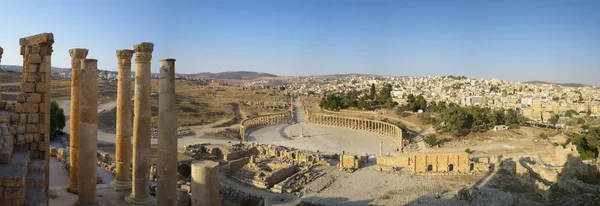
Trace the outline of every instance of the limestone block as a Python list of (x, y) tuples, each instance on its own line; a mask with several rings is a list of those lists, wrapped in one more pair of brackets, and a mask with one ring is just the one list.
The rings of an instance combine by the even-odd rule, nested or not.
[(28, 57), (28, 62), (30, 63), (29, 65), (35, 64), (39, 64), (42, 63), (42, 59), (40, 55), (38, 54), (30, 54)]
[(38, 124), (26, 124), (25, 128), (26, 126), (25, 132), (28, 133), (37, 133), (39, 131), (39, 127)]
[[(39, 64), (35, 64), (32, 63), (28, 64), (26, 68), (27, 72), (38, 72), (39, 66)], [(29, 60), (31, 60), (30, 58)]]
[(19, 134), (24, 134), (25, 132), (25, 125), (18, 125), (17, 128), (16, 133)]
[(27, 122), (27, 115), (28, 117), (27, 113), (23, 113), (19, 114), (20, 116), (20, 118), (19, 123), (22, 124), (26, 124)]
[(13, 136), (17, 133), (16, 132), (17, 125), (12, 125), (8, 127), (9, 133), (9, 135)]
[(18, 113), (13, 113), (12, 112), (11, 117), (10, 119), (11, 123), (19, 123), (20, 121), (20, 114)]
[(39, 83), (35, 84), (35, 92), (39, 92), (44, 93), (48, 91), (48, 87), (47, 85), (49, 84), (45, 83)]
[(40, 79), (38, 80), (42, 83), (49, 83), (49, 82), (47, 78), (47, 72), (40, 72), (40, 77), (39, 75)]
[(21, 103), (24, 102), (25, 102), (25, 97), (23, 93), (21, 93), (17, 95), (17, 102)]
[(25, 76), (25, 82), (28, 83), (35, 83), (39, 81), (40, 80), (40, 76), (39, 76), (35, 73), (27, 73)]
[(25, 141), (26, 143), (30, 143), (33, 142), (33, 135), (30, 133), (24, 135)]
[(31, 103), (40, 103), (42, 99), (42, 95), (39, 93), (30, 93), (26, 94), (26, 102)]
[(49, 124), (42, 124), (44, 123), (40, 124), (39, 125), (38, 131), (40, 132), (49, 131)]
[(22, 92), (28, 93), (29, 92), (35, 92), (36, 88), (36, 84), (34, 83), (23, 83), (22, 82), (21, 87)]
[(39, 114), (35, 113), (32, 113), (28, 115), (28, 123), (32, 124), (36, 124), (39, 123)]
[(9, 135), (8, 128), (7, 124), (0, 124), (0, 135), (5, 136)]
[(40, 142), (41, 140), (41, 135), (38, 133), (33, 133), (32, 135), (33, 137), (33, 141), (36, 142)]
[(42, 72), (46, 73), (50, 72), (50, 67), (51, 69), (50, 63), (46, 62), (42, 62), (39, 66), (39, 71)]
[(39, 145), (39, 149), (37, 150), (42, 151), (46, 151), (48, 146), (47, 142), (40, 142), (38, 143)]
[(25, 144), (25, 139), (24, 135), (19, 134), (18, 136), (17, 134), (17, 142), (16, 140), (17, 145), (21, 145)]
[(32, 142), (33, 143), (29, 143), (30, 147), (30, 150), (38, 150), (39, 148), (39, 147), (38, 143)]
[(50, 111), (49, 110), (49, 109), (47, 110), (49, 111), (47, 111), (42, 108), (48, 108), (50, 108), (46, 106), (50, 103), (41, 103), (37, 106), (39, 106), (39, 112), (43, 114)]
[(0, 111), (0, 123), (10, 123), (11, 119), (11, 113), (9, 112), (4, 111)]
[(28, 113), (37, 113), (39, 110), (39, 104), (31, 103), (24, 103), (22, 104), (23, 110), (23, 112)]

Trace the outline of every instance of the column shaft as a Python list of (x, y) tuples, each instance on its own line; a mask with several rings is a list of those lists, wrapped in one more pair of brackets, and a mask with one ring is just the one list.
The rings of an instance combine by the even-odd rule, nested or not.
[(123, 190), (131, 188), (131, 153), (132, 147), (131, 143), (132, 129), (131, 102), (131, 61), (134, 51), (132, 50), (117, 50), (118, 64), (118, 77), (117, 100), (116, 151), (116, 171), (115, 178), (111, 185), (115, 190)]
[(70, 49), (69, 53), (71, 57), (71, 91), (70, 114), (70, 150), (69, 157), (70, 161), (69, 163), (71, 166), (69, 170), (69, 175), (70, 179), (69, 184), (67, 190), (73, 193), (77, 193), (78, 189), (78, 159), (79, 129), (79, 125), (80, 117), (79, 119), (80, 96), (80, 71), (82, 67), (82, 61), (87, 57), (88, 51), (87, 49)]
[(134, 99), (135, 97), (134, 107), (133, 154), (133, 167), (132, 192), (130, 196), (124, 199), (131, 205), (143, 205), (152, 204), (154, 201), (150, 195), (149, 186), (149, 176), (151, 148), (151, 67), (150, 63), (154, 44), (145, 42), (134, 46), (134, 50), (136, 55), (135, 90)]
[(97, 156), (98, 108), (98, 92), (97, 81), (98, 77), (97, 66), (97, 60), (93, 59), (81, 60), (82, 69), (81, 67), (81, 94), (79, 111), (80, 115), (79, 124), (81, 134), (80, 137), (78, 155), (79, 160), (77, 164), (82, 175), (78, 175), (78, 204), (83, 205), (91, 205), (96, 204), (97, 164)]
[(157, 205), (171, 206), (177, 204), (177, 116), (175, 102), (176, 98), (175, 93), (175, 59), (164, 59), (160, 61), (160, 77), (159, 100), (159, 116), (158, 129), (159, 133), (158, 146), (158, 171)]
[(192, 205), (197, 206), (220, 206), (221, 202), (219, 194), (219, 170), (218, 163), (216, 162), (206, 160), (202, 161), (200, 160), (196, 160), (192, 162), (192, 181), (191, 185), (192, 197)]

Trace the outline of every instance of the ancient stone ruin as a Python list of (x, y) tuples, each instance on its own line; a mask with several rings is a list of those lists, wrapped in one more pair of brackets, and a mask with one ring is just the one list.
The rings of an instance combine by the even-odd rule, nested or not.
[[(52, 48), (54, 37), (52, 33), (43, 33), (20, 39), (21, 53), (23, 57), (23, 72), (21, 88), (22, 92), (18, 97), (16, 102), (10, 102), (0, 101), (0, 180), (0, 188), (2, 192), (0, 198), (0, 205), (13, 205), (47, 203), (47, 197), (49, 174), (49, 164), (50, 118), (49, 114), (50, 108), (50, 86), (51, 80), (50, 75)], [(3, 52), (0, 48), (0, 59)]]

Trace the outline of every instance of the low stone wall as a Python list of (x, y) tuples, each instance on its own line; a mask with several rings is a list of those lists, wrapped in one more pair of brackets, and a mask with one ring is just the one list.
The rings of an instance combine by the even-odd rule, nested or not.
[[(491, 169), (490, 158), (479, 158), (475, 161), (471, 161), (468, 153), (461, 152), (459, 153), (420, 153), (409, 155), (403, 155), (391, 157), (392, 156), (380, 156), (376, 158), (377, 165), (384, 167), (405, 167), (409, 169), (411, 174), (416, 175), (442, 175), (465, 174), (487, 172)], [(495, 163), (497, 158), (493, 158)]]
[(373, 120), (354, 118), (322, 114), (318, 114), (313, 112), (308, 112), (308, 121), (312, 123), (331, 126), (341, 127), (355, 130), (368, 132), (384, 136), (390, 138), (395, 141), (400, 149), (402, 148), (402, 130), (398, 126), (385, 122)]
[(289, 112), (285, 112), (285, 113), (274, 114), (264, 115), (243, 120), (240, 124), (240, 135), (242, 139), (242, 141), (244, 141), (246, 136), (246, 132), (251, 130), (252, 129), (257, 128), (262, 126), (279, 124), (286, 123), (290, 122), (292, 120), (292, 116)]
[(236, 159), (238, 160), (233, 160), (228, 162), (229, 172), (233, 173), (237, 172), (243, 168), (244, 166), (250, 162), (250, 158), (248, 157), (243, 157), (245, 158)]
[(220, 186), (220, 193), (222, 198), (228, 201), (240, 204), (240, 205), (249, 206), (264, 206), (264, 202), (265, 202), (264, 198), (259, 196), (255, 196), (245, 193), (244, 192), (230, 187), (222, 184)]

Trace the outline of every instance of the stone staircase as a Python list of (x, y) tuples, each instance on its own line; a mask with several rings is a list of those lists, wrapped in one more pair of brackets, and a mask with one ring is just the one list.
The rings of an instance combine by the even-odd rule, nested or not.
[(45, 204), (46, 197), (45, 190), (45, 173), (44, 173), (46, 165), (44, 159), (31, 159), (30, 155), (30, 151), (24, 150), (16, 150), (12, 153), (10, 161), (6, 164), (0, 164), (0, 205), (5, 206), (37, 205), (41, 203)]
[(26, 193), (26, 179), (28, 170), (28, 166), (30, 161), (30, 152), (25, 150), (15, 150), (12, 154), (9, 164), (0, 164), (0, 205), (5, 206), (19, 206), (23, 204), (25, 199)]
[(29, 162), (26, 180), (26, 187), (27, 185), (26, 193), (26, 197), (25, 201), (26, 205), (37, 205), (41, 203), (45, 204), (46, 197), (45, 188), (45, 173), (44, 173), (46, 166), (46, 162), (42, 159), (33, 159)]

